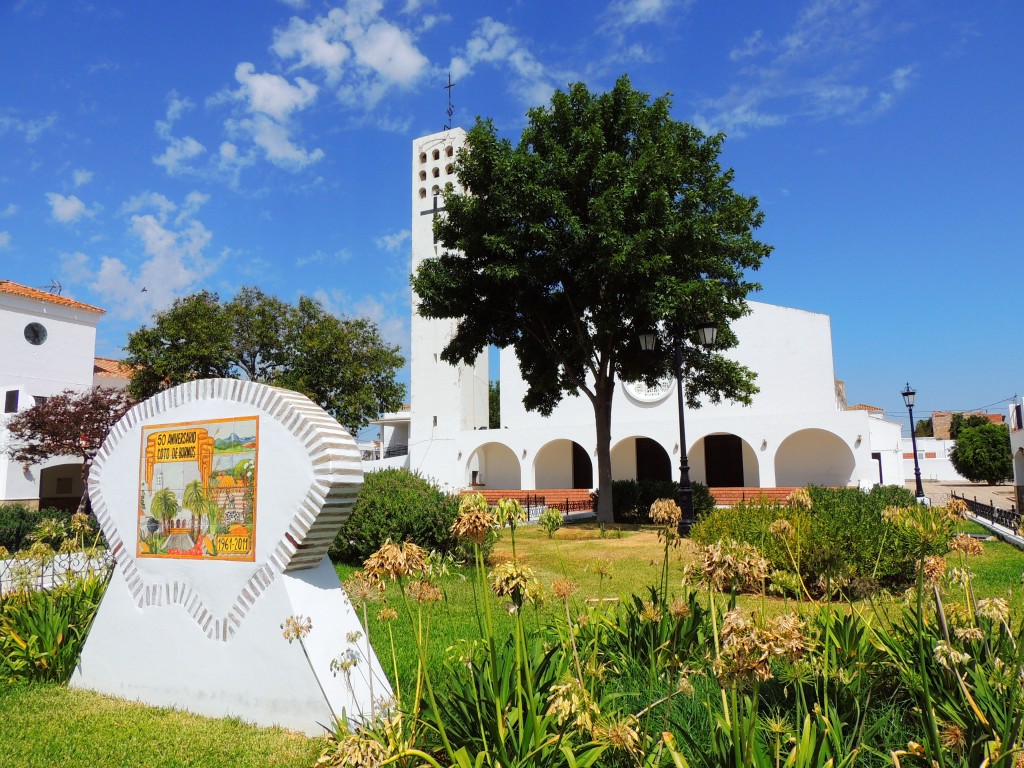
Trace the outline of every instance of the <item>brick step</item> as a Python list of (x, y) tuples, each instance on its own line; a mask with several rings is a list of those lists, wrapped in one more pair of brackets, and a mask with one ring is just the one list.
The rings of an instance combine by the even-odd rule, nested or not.
[(532, 489), (528, 490), (510, 489), (491, 489), (480, 488), (462, 491), (461, 495), (477, 492), (481, 493), (490, 505), (496, 505), (500, 499), (512, 498), (523, 502), (543, 497), (545, 505), (563, 507), (567, 502), (575, 508), (590, 504), (591, 500), (591, 491), (587, 489)]
[(742, 502), (762, 498), (772, 501), (784, 501), (798, 488), (794, 487), (771, 487), (767, 488), (745, 487), (714, 487), (709, 489), (715, 499), (718, 506), (733, 506)]

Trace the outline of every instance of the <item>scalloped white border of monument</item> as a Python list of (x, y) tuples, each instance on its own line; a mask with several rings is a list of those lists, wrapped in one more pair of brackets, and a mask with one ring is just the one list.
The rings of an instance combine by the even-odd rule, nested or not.
[[(367, 639), (349, 640), (364, 631), (326, 553), (336, 533), (349, 514), (362, 484), (362, 465), (355, 441), (330, 415), (302, 394), (257, 383), (228, 379), (206, 379), (173, 387), (134, 407), (115, 425), (97, 456), (90, 474), (89, 497), (115, 560), (114, 571), (70, 684), (159, 706), (170, 706), (212, 716), (234, 716), (262, 725), (279, 725), (318, 735), (343, 713), (356, 722), (369, 715), (372, 701), (390, 698), (391, 688)], [(140, 518), (140, 465), (146, 461), (142, 430), (225, 420), (258, 420), (259, 438), (254, 485), (253, 560), (147, 557), (138, 550)], [(286, 641), (280, 625), (292, 615), (310, 618), (313, 627), (302, 643)], [(331, 660), (346, 654), (359, 660), (347, 674), (331, 672)]]

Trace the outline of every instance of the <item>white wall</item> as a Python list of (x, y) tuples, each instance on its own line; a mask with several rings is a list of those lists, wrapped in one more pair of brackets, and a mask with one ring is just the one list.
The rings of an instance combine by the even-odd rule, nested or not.
[[(918, 463), (922, 480), (954, 482), (971, 482), (956, 472), (948, 456), (955, 444), (955, 440), (944, 440), (920, 437), (916, 439), (918, 456)], [(915, 478), (913, 454), (913, 443), (911, 437), (902, 437), (900, 450), (904, 476), (908, 481)], [(910, 455), (910, 458), (903, 458), (904, 455)]]

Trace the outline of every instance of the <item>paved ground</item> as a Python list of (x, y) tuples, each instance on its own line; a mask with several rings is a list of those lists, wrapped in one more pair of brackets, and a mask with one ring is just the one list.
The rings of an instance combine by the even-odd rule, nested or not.
[[(1001, 508), (1008, 509), (1015, 504), (1015, 489), (1011, 483), (995, 485), (988, 485), (984, 483), (956, 482), (945, 482), (924, 480), (922, 483), (925, 495), (932, 499), (933, 504), (940, 505), (948, 498), (951, 492), (955, 492), (959, 495)], [(915, 491), (915, 482), (911, 480), (906, 482), (906, 488)]]

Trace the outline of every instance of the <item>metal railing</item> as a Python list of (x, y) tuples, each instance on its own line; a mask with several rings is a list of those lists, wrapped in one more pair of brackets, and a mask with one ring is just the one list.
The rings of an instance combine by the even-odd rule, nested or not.
[(951, 496), (965, 502), (971, 514), (1003, 527), (1014, 533), (1021, 528), (1021, 514), (1012, 503), (1009, 510), (998, 508), (993, 505), (979, 502), (976, 497), (971, 500), (952, 491)]
[(571, 500), (565, 497), (561, 500), (551, 499), (544, 495), (529, 495), (519, 496), (518, 499), (524, 508), (528, 510), (531, 520), (536, 520), (545, 509), (552, 508), (559, 510), (564, 515), (593, 512), (593, 504), (590, 499), (582, 500)]
[(0, 597), (19, 589), (44, 590), (53, 588), (90, 574), (105, 575), (114, 565), (113, 555), (107, 550), (93, 553), (77, 552), (56, 554), (49, 562), (42, 562), (31, 558), (14, 555), (6, 559), (0, 560)]

